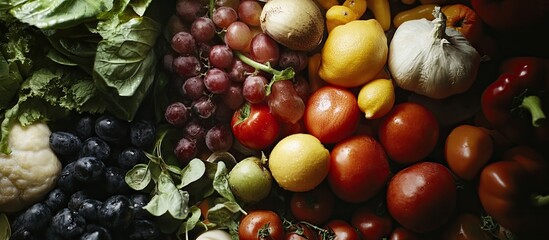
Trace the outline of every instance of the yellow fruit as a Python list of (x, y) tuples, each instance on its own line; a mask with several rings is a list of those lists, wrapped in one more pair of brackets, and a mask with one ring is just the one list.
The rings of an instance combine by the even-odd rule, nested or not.
[(319, 53), (315, 53), (308, 58), (307, 71), (308, 69), (308, 76), (310, 91), (313, 92), (325, 85), (326, 85), (326, 82), (319, 77), (318, 72), (321, 62), (321, 54)]
[(366, 11), (367, 7), (367, 1), (365, 0), (347, 0), (341, 5), (348, 7), (354, 11), (357, 15), (359, 19)]
[(360, 16), (357, 15), (353, 10), (348, 7), (340, 5), (335, 5), (328, 9), (326, 13), (326, 23), (327, 29), (329, 33), (336, 27), (350, 22), (359, 18)]
[(388, 47), (387, 39), (383, 30), (377, 20), (373, 19), (367, 20), (355, 20), (343, 25), (334, 28), (329, 34), (321, 51), (321, 66), (319, 70), (319, 75), (324, 81), (338, 86), (347, 87), (355, 87), (360, 86), (372, 80), (383, 68), (387, 61)]
[(325, 10), (327, 10), (331, 7), (340, 3), (336, 0), (316, 0), (316, 1), (318, 4), (319, 5)]
[(309, 134), (299, 133), (290, 135), (284, 138), (277, 143), (270, 154), (268, 162), (271, 173), (276, 182), (284, 189), (295, 192), (302, 192), (311, 190), (320, 184), (328, 174), (330, 158), (330, 153), (317, 138)]
[(392, 81), (388, 79), (376, 79), (365, 84), (361, 89), (357, 97), (358, 104), (359, 108), (365, 115), (366, 119), (376, 119), (381, 117), (388, 113), (392, 108), (394, 104), (395, 100), (395, 96), (394, 87)]

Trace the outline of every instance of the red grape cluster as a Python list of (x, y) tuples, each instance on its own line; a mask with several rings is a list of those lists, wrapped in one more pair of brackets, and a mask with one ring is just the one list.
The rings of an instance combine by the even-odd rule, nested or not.
[[(203, 145), (211, 152), (230, 150), (233, 142), (233, 137), (229, 123), (234, 112), (244, 104), (255, 104), (268, 103), (272, 113), (281, 123), (295, 124), (301, 119), (309, 92), (309, 86), (305, 78), (299, 74), (305, 69), (308, 59), (306, 53), (287, 49), (262, 32), (260, 26), (260, 16), (262, 9), (262, 3), (255, 1), (216, 1), (215, 7), (210, 5), (207, 0), (177, 0), (176, 11), (169, 22), (171, 49), (164, 57), (165, 68), (171, 72), (179, 90), (179, 96), (165, 109), (165, 119), (169, 123), (184, 130), (184, 135), (177, 144), (174, 151), (179, 160), (185, 162), (197, 156)], [(282, 72), (276, 69), (290, 69), (295, 73), (295, 78), (281, 81), (274, 81), (276, 75)]]

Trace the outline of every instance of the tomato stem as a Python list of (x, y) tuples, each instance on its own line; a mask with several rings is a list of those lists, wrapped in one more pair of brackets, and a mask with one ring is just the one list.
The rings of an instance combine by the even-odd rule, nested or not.
[(549, 205), (549, 195), (534, 195), (536, 194), (532, 195), (532, 199), (533, 205), (537, 207), (541, 207), (544, 206)]

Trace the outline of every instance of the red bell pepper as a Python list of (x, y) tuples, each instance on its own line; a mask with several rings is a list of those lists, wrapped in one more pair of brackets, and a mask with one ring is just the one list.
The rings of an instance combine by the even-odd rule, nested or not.
[(505, 228), (518, 235), (527, 235), (535, 236), (535, 239), (547, 239), (549, 232), (547, 225), (549, 221), (549, 171), (546, 160), (537, 152), (532, 148), (525, 146), (517, 146), (507, 150), (501, 155), (500, 160), (490, 164), (483, 169), (480, 176), (478, 188), (478, 195), (484, 209), (500, 226)]
[(526, 1), (522, 0), (470, 0), (473, 8), (484, 22), (495, 29), (506, 32), (519, 30), (523, 28), (530, 27), (543, 21), (547, 22), (547, 14), (549, 14), (549, 5), (546, 0), (530, 0)]
[(548, 128), (546, 113), (549, 114), (549, 96), (546, 95), (549, 88), (549, 60), (540, 58), (530, 57), (519, 57), (509, 59), (502, 63), (500, 70), (501, 74), (496, 81), (492, 82), (484, 91), (481, 98), (481, 105), (483, 113), (488, 121), (499, 131), (515, 143), (536, 146), (546, 146), (549, 142), (549, 126)]

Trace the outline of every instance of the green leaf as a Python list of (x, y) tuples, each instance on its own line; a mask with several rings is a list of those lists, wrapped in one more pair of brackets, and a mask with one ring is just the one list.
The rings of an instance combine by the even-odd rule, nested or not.
[(170, 193), (178, 190), (172, 180), (169, 174), (163, 171), (162, 171), (159, 176), (157, 184), (157, 189), (159, 194)]
[(160, 197), (163, 195), (154, 195), (148, 203), (143, 208), (153, 215), (154, 216), (160, 216), (167, 212), (169, 207), (169, 203), (167, 203), (165, 197)]
[(204, 163), (201, 159), (195, 158), (190, 161), (187, 166), (181, 170), (180, 174), (181, 176), (181, 180), (180, 184), (177, 185), (178, 188), (182, 188), (193, 182), (197, 181), (199, 179), (204, 175), (206, 171), (206, 167)]
[(188, 208), (189, 195), (186, 191), (180, 190), (175, 190), (175, 191), (168, 193), (162, 195), (161, 197), (166, 198), (166, 202), (169, 202), (168, 209), (168, 213), (176, 219), (180, 219), (181, 220), (186, 218), (188, 214), (189, 209)]
[(131, 169), (127, 172), (125, 176), (125, 180), (129, 187), (130, 187), (135, 190), (142, 190), (146, 188), (149, 184), (151, 181), (151, 174), (150, 172), (147, 164), (137, 164)]
[(194, 229), (200, 220), (201, 214), (201, 209), (194, 205), (189, 208), (190, 215), (181, 225), (176, 235), (179, 236), (184, 234)]
[(153, 0), (132, 0), (129, 5), (130, 5), (134, 12), (140, 16), (143, 16), (149, 5), (152, 1)]
[(100, 14), (110, 10), (113, 6), (113, 0), (51, 0), (47, 1), (39, 0), (29, 0), (22, 4), (16, 6), (10, 10), (10, 13), (21, 21), (40, 28), (66, 28), (74, 26), (87, 21), (93, 20)]
[(222, 196), (227, 199), (231, 201), (236, 201), (235, 198), (230, 189), (228, 181), (228, 171), (224, 162), (220, 160), (217, 164), (217, 168), (213, 182), (213, 186), (216, 191)]
[(218, 203), (212, 207), (208, 211), (208, 220), (213, 223), (219, 226), (224, 227), (230, 228), (237, 224), (237, 220), (240, 215), (243, 211), (241, 207), (237, 203), (233, 201), (226, 201)]
[(172, 165), (166, 165), (167, 170), (174, 174), (177, 174), (175, 175), (179, 176), (181, 172), (181, 170), (178, 166)]
[(6, 240), (10, 239), (11, 234), (11, 230), (9, 221), (7, 217), (4, 213), (1, 213), (0, 216), (0, 239), (4, 239)]

